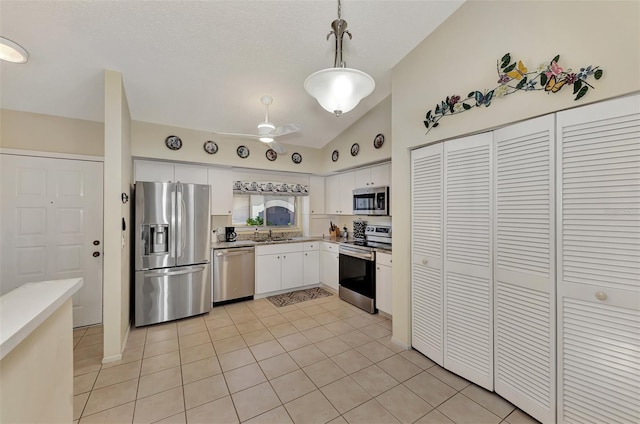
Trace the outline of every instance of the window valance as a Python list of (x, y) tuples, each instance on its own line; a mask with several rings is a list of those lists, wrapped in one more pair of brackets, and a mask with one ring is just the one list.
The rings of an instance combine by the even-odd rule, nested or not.
[(234, 194), (251, 194), (274, 195), (299, 196), (308, 196), (308, 185), (270, 182), (252, 182), (234, 181), (233, 190)]

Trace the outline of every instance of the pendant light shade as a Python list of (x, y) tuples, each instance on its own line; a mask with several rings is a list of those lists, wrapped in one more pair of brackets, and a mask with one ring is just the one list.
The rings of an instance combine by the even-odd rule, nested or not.
[(375, 87), (375, 83), (372, 77), (361, 71), (350, 68), (328, 68), (314, 73), (307, 78), (304, 83), (304, 88), (311, 96), (315, 97), (320, 105), (326, 110), (336, 114), (336, 116), (350, 111), (357, 106), (361, 99), (365, 98), (372, 93)]
[(371, 94), (375, 88), (375, 82), (372, 77), (361, 71), (347, 67), (343, 59), (342, 43), (345, 33), (351, 40), (352, 36), (347, 29), (347, 22), (341, 18), (341, 1), (338, 0), (338, 18), (331, 23), (332, 30), (327, 37), (327, 40), (332, 33), (335, 37), (335, 52), (334, 67), (318, 71), (310, 75), (304, 82), (304, 88), (310, 95), (317, 99), (318, 103), (326, 110), (338, 116), (355, 108), (361, 100)]

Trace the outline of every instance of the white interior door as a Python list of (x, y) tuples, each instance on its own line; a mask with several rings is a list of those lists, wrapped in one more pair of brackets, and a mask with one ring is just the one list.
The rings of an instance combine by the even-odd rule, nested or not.
[(493, 157), (492, 153), (493, 139), (492, 132), (445, 142), (444, 148), (444, 367), (489, 390), (493, 390), (493, 324), (492, 225)]
[(73, 298), (73, 315), (74, 327), (102, 323), (102, 299), (103, 181), (103, 163), (97, 162), (46, 158), (1, 154), (0, 159), (1, 182), (0, 187), (1, 212), (0, 225), (2, 231), (1, 248), (0, 296), (25, 283), (30, 282), (83, 277), (84, 285)]
[(554, 198), (555, 115), (550, 115), (509, 126), (494, 132), (495, 171), (494, 280), (494, 341), (495, 391), (540, 421), (550, 423), (555, 421), (555, 242)]
[(443, 265), (442, 249), (443, 237), (442, 222), (443, 200), (443, 143), (418, 149), (412, 152), (411, 184), (412, 190), (412, 258), (411, 262), (412, 322), (412, 346), (440, 365), (443, 365), (443, 283), (442, 279)]
[(640, 96), (636, 95), (557, 113), (557, 207), (558, 259), (557, 282), (558, 322), (558, 423), (640, 423), (640, 133)]

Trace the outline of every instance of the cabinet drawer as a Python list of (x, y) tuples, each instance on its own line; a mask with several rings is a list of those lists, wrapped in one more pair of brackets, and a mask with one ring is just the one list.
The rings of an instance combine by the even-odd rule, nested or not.
[(321, 245), (321, 250), (336, 253), (340, 252), (339, 251), (339, 245), (334, 243), (328, 242), (322, 242)]
[(271, 254), (288, 253), (297, 252), (303, 250), (303, 246), (299, 243), (283, 243), (279, 244), (262, 245), (256, 246), (255, 252), (256, 256)]
[(306, 251), (318, 251), (319, 249), (320, 242), (305, 242), (304, 245), (303, 250)]
[(387, 253), (376, 252), (376, 263), (380, 265), (388, 266), (392, 266), (392, 255)]

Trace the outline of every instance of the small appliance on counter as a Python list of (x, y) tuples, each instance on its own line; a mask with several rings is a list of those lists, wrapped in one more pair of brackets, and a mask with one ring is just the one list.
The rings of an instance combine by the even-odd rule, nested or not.
[(237, 235), (235, 231), (235, 227), (225, 227), (225, 241), (228, 242), (235, 242), (237, 238)]
[(360, 219), (359, 219), (355, 221), (353, 221), (353, 237), (354, 239), (363, 240), (365, 239), (365, 230), (367, 226), (367, 222)]

